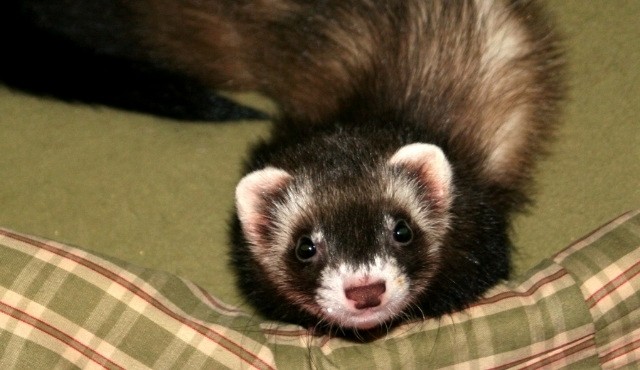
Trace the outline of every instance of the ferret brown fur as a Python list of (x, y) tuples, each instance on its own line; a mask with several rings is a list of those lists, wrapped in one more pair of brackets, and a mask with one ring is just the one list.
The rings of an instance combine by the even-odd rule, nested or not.
[[(562, 59), (557, 37), (539, 4), (522, 0), (394, 0), (384, 1), (362, 0), (158, 0), (71, 2), (65, 12), (75, 9), (85, 28), (60, 25), (53, 16), (60, 7), (40, 0), (29, 0), (39, 25), (105, 55), (124, 57), (181, 73), (206, 86), (230, 90), (255, 90), (277, 101), (281, 109), (270, 140), (256, 146), (250, 156), (245, 175), (236, 192), (237, 213), (232, 228), (232, 262), (239, 275), (239, 285), (250, 301), (268, 317), (311, 325), (339, 326), (348, 329), (367, 329), (419, 316), (437, 316), (465, 307), (498, 281), (508, 277), (510, 244), (508, 234), (511, 214), (526, 205), (534, 165), (554, 131), (563, 92)], [(97, 2), (103, 4), (104, 14), (93, 18), (87, 14)], [(97, 45), (95, 36), (112, 32)]]

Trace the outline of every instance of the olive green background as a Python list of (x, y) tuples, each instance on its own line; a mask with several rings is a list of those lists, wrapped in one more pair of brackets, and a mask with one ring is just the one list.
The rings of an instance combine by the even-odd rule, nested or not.
[[(269, 122), (235, 122), (222, 124), (186, 123), (120, 111), (104, 107), (71, 104), (27, 95), (0, 87), (0, 225), (19, 231), (55, 239), (148, 267), (169, 271), (189, 279), (233, 303), (239, 302), (232, 287), (232, 276), (226, 265), (227, 222), (233, 203), (233, 188), (239, 179), (242, 159), (250, 143), (268, 132)], [(640, 208), (640, 14), (640, 1), (558, 1), (549, 2), (549, 7), (565, 37), (568, 51), (570, 93), (558, 138), (551, 154), (539, 167), (536, 204), (527, 214), (517, 218), (514, 227), (516, 271), (522, 271), (625, 210)], [(271, 110), (270, 103), (253, 95), (242, 95), (240, 100)]]

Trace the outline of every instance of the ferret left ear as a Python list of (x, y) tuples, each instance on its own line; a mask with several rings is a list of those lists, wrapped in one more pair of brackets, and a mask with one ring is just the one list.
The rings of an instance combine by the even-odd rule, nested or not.
[(292, 178), (290, 174), (283, 170), (272, 167), (266, 167), (266, 168), (252, 172), (245, 176), (237, 185), (235, 193), (237, 214), (241, 224), (243, 232), (247, 241), (256, 246), (263, 245), (263, 237), (269, 226), (270, 219), (268, 206), (270, 208), (274, 196), (280, 192), (285, 188)]
[(405, 146), (396, 151), (388, 162), (392, 166), (398, 166), (417, 173), (420, 181), (429, 191), (427, 198), (431, 201), (433, 205), (442, 210), (448, 209), (450, 205), (453, 193), (452, 177), (453, 175), (450, 163), (441, 149), (437, 146), (432, 144), (418, 143), (414, 143)]

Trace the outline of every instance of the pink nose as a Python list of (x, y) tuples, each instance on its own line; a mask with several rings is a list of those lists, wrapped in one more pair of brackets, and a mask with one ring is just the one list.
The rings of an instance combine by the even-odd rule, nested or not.
[(348, 299), (354, 301), (356, 309), (365, 309), (379, 306), (381, 303), (381, 296), (386, 290), (385, 282), (381, 281), (376, 283), (362, 286), (356, 286), (345, 289), (345, 294)]

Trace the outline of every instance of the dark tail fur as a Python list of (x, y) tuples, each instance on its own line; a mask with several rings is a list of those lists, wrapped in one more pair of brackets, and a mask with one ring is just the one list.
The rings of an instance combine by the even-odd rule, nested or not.
[(138, 41), (134, 27), (136, 23), (130, 11), (117, 1), (103, 0), (54, 1), (44, 0), (5, 0), (0, 6), (0, 43), (2, 50), (0, 61), (0, 82), (8, 86), (40, 95), (52, 96), (63, 100), (94, 104), (104, 104), (128, 110), (150, 113), (178, 119), (216, 121), (238, 119), (253, 119), (266, 118), (264, 114), (240, 105), (216, 94), (212, 88), (163, 64), (145, 57), (147, 53)]

